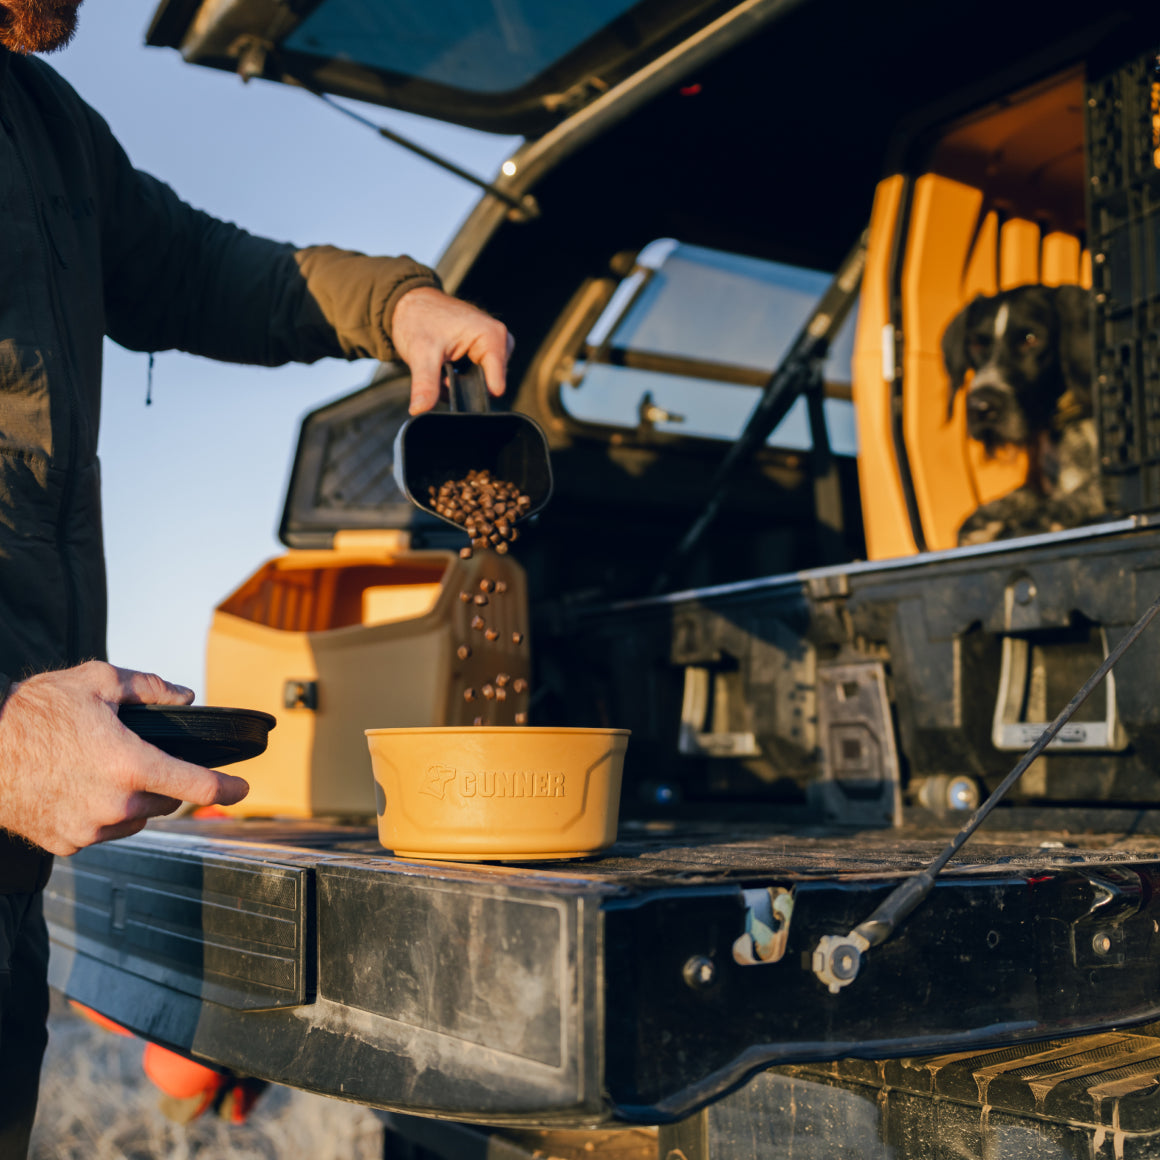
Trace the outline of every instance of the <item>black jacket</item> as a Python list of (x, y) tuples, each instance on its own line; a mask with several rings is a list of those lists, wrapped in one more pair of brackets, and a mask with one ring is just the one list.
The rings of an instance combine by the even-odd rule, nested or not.
[[(0, 50), (0, 672), (12, 678), (105, 656), (106, 601), (97, 448), (103, 336), (139, 351), (177, 349), (228, 361), (267, 365), (325, 357), (391, 359), (390, 319), (399, 296), (415, 287), (439, 284), (431, 271), (408, 258), (373, 258), (328, 247), (299, 248), (262, 239), (189, 207), (161, 182), (134, 169), (104, 122), (46, 63)], [(0, 892), (39, 888), (47, 877), (48, 857), (17, 838), (0, 833)]]

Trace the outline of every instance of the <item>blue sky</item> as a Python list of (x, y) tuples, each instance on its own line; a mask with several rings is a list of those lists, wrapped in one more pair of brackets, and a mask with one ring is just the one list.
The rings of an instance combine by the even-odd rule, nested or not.
[[(202, 692), (205, 639), (213, 607), (263, 561), (282, 550), (275, 537), (301, 415), (323, 402), (365, 384), (374, 364), (333, 361), (274, 369), (239, 367), (170, 352), (156, 356), (152, 406), (145, 407), (147, 358), (106, 342), (101, 445), (110, 600), (109, 655), (115, 664), (154, 671)], [(170, 183), (189, 203), (260, 234), (301, 244), (328, 243), (375, 253), (406, 253), (433, 263), (477, 197), (472, 187), (380, 139), (300, 91), (186, 65), (175, 51), (143, 47), (155, 0), (87, 0), (74, 44), (47, 59), (106, 118), (137, 166)], [(373, 115), (474, 172), (492, 177), (517, 142), (376, 108)]]

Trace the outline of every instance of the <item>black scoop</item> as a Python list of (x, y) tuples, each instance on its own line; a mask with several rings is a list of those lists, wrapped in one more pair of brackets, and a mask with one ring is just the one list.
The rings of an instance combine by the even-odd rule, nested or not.
[[(435, 514), (429, 503), (429, 487), (463, 479), (470, 470), (489, 471), (493, 479), (507, 481), (532, 500), (522, 518), (532, 515), (544, 507), (552, 493), (553, 484), (547, 440), (540, 426), (524, 415), (511, 412), (490, 412), (488, 391), (481, 369), (473, 364), (461, 374), (449, 364), (445, 369), (449, 387), (450, 411), (427, 412), (409, 419), (397, 433), (393, 468), (396, 481), (409, 500), (424, 511)], [(460, 527), (454, 521), (441, 516), (454, 527)]]

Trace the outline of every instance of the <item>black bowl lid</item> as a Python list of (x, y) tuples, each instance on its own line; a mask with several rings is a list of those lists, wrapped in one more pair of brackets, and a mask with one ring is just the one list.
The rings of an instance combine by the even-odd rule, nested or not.
[(208, 706), (123, 705), (118, 709), (121, 722), (144, 740), (174, 757), (199, 765), (212, 768), (256, 757), (266, 750), (269, 731), (276, 726), (276, 717), (258, 710)]

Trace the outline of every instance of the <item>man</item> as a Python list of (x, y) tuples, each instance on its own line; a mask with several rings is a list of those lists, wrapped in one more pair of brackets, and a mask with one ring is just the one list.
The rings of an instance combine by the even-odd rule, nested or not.
[(105, 124), (36, 53), (50, 52), (71, 40), (81, 0), (0, 0), (0, 832), (0, 1160), (26, 1154), (45, 1038), (47, 942), (39, 898), (54, 854), (68, 854), (95, 842), (131, 835), (184, 800), (201, 805), (237, 802), (249, 789), (243, 780), (170, 758), (121, 727), (116, 712), (121, 703), (188, 704), (193, 693), (158, 677), (104, 664), (105, 603), (97, 450), (102, 339), (106, 334), (133, 350), (181, 349), (215, 358), (268, 365), (333, 357), (403, 358), (412, 371), (412, 412), (426, 410), (438, 399), (443, 362), (467, 356), (482, 366), (491, 392), (502, 393), (511, 340), (501, 323), (441, 292), (434, 273), (408, 258), (372, 258), (327, 247), (296, 248), (253, 236), (194, 210), (158, 181), (134, 170)]

